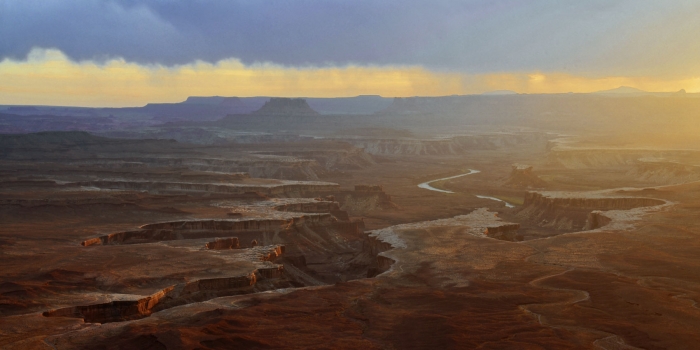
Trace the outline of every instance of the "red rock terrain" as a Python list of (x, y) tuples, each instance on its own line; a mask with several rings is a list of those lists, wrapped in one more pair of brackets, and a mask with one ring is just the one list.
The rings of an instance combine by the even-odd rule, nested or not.
[[(144, 141), (116, 146), (91, 140), (88, 147), (62, 142), (69, 155), (58, 161), (52, 160), (47, 145), (23, 152), (11, 148), (0, 162), (3, 185), (0, 189), (0, 347), (11, 349), (122, 349), (319, 348), (409, 349), (413, 348), (558, 349), (693, 349), (700, 338), (700, 261), (699, 233), (700, 183), (677, 184), (687, 173), (659, 185), (659, 178), (638, 178), (639, 187), (616, 186), (631, 175), (628, 164), (604, 162), (595, 165), (597, 174), (565, 164), (542, 139), (526, 132), (510, 144), (493, 141), (495, 136), (465, 137), (456, 152), (408, 152), (405, 145), (375, 157), (342, 148), (318, 153), (289, 150), (310, 144), (263, 148), (272, 161), (259, 167), (274, 170), (282, 161), (303, 169), (309, 162), (320, 164), (318, 169), (330, 169), (333, 158), (349, 165), (322, 172), (324, 182), (263, 178), (203, 166), (225, 167), (240, 160), (192, 145), (160, 150)], [(474, 168), (482, 172), (430, 184), (455, 193), (443, 193), (416, 187), (419, 183), (465, 173)], [(511, 163), (532, 163), (537, 171), (514, 172)], [(692, 154), (669, 152), (665, 155), (692, 164)], [(466, 145), (469, 138), (490, 141), (469, 151)], [(128, 148), (139, 146), (152, 153), (142, 157)], [(476, 195), (489, 196), (515, 204), (514, 208)], [(547, 192), (532, 188), (538, 179), (547, 185)], [(515, 177), (518, 186), (503, 186)], [(622, 151), (616, 159), (626, 159), (628, 151)], [(302, 158), (305, 153), (323, 161)], [(598, 150), (584, 158), (596, 159)], [(261, 155), (242, 155), (242, 160)]]

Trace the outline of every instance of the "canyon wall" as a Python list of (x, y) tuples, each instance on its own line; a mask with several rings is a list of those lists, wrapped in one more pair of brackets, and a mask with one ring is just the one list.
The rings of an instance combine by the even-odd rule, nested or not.
[(342, 221), (349, 221), (350, 219), (347, 212), (345, 210), (341, 210), (339, 203), (332, 201), (317, 201), (312, 202), (292, 203), (280, 205), (275, 207), (275, 210), (286, 212), (316, 213), (329, 213), (339, 220)]
[(523, 241), (523, 236), (517, 232), (520, 229), (521, 225), (516, 223), (509, 224), (504, 222), (503, 224), (496, 226), (491, 226), (486, 228), (484, 234), (488, 237), (501, 240), (514, 241)]
[(339, 185), (330, 183), (294, 183), (266, 185), (238, 184), (201, 183), (187, 182), (170, 182), (160, 181), (156, 182), (146, 181), (115, 181), (100, 180), (96, 181), (87, 181), (72, 183), (71, 186), (91, 187), (109, 189), (145, 191), (160, 193), (183, 192), (197, 192), (243, 194), (256, 192), (267, 196), (278, 197), (312, 197), (319, 193), (324, 193), (339, 190)]
[[(667, 202), (658, 199), (639, 197), (603, 197), (592, 195), (580, 194), (578, 198), (573, 194), (546, 194), (535, 192), (528, 192), (525, 196), (523, 205), (519, 210), (516, 216), (533, 221), (540, 226), (567, 231), (588, 229), (593, 226), (599, 227), (610, 222), (595, 216), (590, 216), (591, 212), (595, 211), (618, 210), (629, 210), (635, 208), (657, 206)], [(590, 218), (597, 219), (596, 223), (589, 223)]]
[(382, 186), (376, 185), (356, 185), (353, 191), (340, 191), (335, 193), (341, 205), (341, 209), (346, 211), (354, 215), (359, 215), (376, 210), (384, 210), (397, 208), (397, 206), (392, 200), (391, 196), (384, 192)]
[(119, 322), (143, 318), (149, 316), (154, 312), (162, 310), (185, 303), (189, 299), (197, 299), (198, 294), (206, 293), (219, 296), (251, 293), (258, 280), (255, 273), (266, 278), (280, 278), (281, 274), (274, 271), (283, 271), (282, 267), (266, 268), (262, 273), (257, 270), (247, 275), (221, 278), (203, 279), (176, 285), (168, 287), (149, 296), (133, 300), (117, 300), (105, 303), (70, 307), (46, 311), (42, 316), (49, 317), (63, 317), (82, 318), (85, 322), (94, 323), (102, 323)]
[[(198, 220), (166, 222), (143, 225), (137, 230), (118, 232), (88, 239), (82, 242), (81, 245), (88, 246), (99, 244), (136, 244), (175, 240), (204, 238), (221, 237), (229, 236), (233, 234), (253, 233), (252, 239), (263, 239), (264, 233), (273, 233), (296, 228), (305, 225), (330, 225), (336, 220), (329, 214), (311, 214), (289, 219), (262, 219), (240, 220)], [(252, 238), (249, 234), (246, 239)]]
[(206, 243), (205, 247), (208, 249), (218, 250), (239, 249), (240, 245), (239, 239), (236, 237), (229, 237), (227, 238), (218, 238), (214, 241)]

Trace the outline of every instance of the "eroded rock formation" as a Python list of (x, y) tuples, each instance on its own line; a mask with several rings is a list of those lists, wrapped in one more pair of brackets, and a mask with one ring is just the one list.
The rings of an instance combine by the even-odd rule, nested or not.
[(312, 202), (306, 202), (290, 203), (277, 206), (274, 209), (285, 212), (317, 213), (329, 213), (339, 220), (344, 221), (350, 221), (347, 211), (341, 210), (339, 203), (332, 201), (314, 201)]
[(337, 221), (329, 214), (311, 214), (287, 219), (261, 219), (239, 220), (196, 220), (167, 222), (142, 225), (139, 230), (118, 232), (86, 240), (82, 242), (83, 247), (98, 244), (97, 238), (101, 244), (136, 244), (175, 240), (220, 237), (228, 236), (232, 234), (243, 235), (248, 238), (262, 240), (265, 234), (274, 234), (286, 230), (297, 229), (305, 225), (332, 225)]
[(537, 188), (541, 189), (547, 187), (547, 183), (543, 180), (533, 173), (533, 167), (525, 165), (513, 165), (511, 173), (509, 177), (503, 186), (516, 189), (533, 189)]
[(382, 186), (378, 185), (356, 185), (353, 191), (341, 191), (337, 192), (337, 196), (341, 205), (342, 203), (341, 209), (356, 214), (360, 214), (376, 210), (394, 209), (397, 208), (396, 204), (392, 201), (391, 196), (384, 192)]
[(237, 249), (240, 248), (240, 243), (237, 237), (229, 237), (227, 238), (218, 238), (214, 241), (206, 243), (205, 247), (208, 249), (219, 250)]
[(604, 215), (602, 211), (593, 211), (589, 213), (586, 224), (582, 230), (594, 230), (605, 226), (611, 223), (612, 219)]
[(491, 238), (510, 241), (522, 241), (524, 237), (517, 232), (521, 225), (516, 223), (505, 223), (500, 225), (487, 227), (485, 231), (485, 235)]
[[(627, 210), (643, 207), (651, 207), (665, 204), (666, 202), (658, 199), (639, 197), (619, 197), (589, 193), (557, 193), (551, 192), (547, 193), (529, 192), (525, 196), (523, 205), (519, 210), (517, 216), (526, 219), (532, 220), (541, 226), (567, 231), (582, 230), (595, 226), (600, 228), (600, 222), (606, 221), (596, 219), (598, 216), (590, 216), (592, 211)], [(589, 218), (595, 219), (597, 223), (588, 223)]]
[(283, 267), (264, 268), (262, 273), (257, 270), (247, 275), (230, 277), (197, 280), (192, 282), (171, 286), (149, 296), (132, 300), (117, 300), (106, 303), (70, 307), (46, 311), (42, 316), (49, 317), (67, 317), (82, 318), (85, 322), (94, 323), (105, 323), (126, 321), (150, 316), (153, 312), (162, 310), (185, 303), (186, 300), (204, 300), (219, 296), (251, 293), (258, 280), (257, 275), (267, 278), (281, 278), (281, 273), (275, 271), (283, 271)]

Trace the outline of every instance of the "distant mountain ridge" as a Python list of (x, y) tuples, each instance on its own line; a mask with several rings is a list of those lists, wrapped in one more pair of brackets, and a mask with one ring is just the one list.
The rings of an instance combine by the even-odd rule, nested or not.
[(649, 94), (649, 92), (637, 88), (626, 86), (620, 86), (620, 87), (612, 89), (594, 92), (594, 94)]
[(315, 116), (320, 114), (311, 108), (308, 104), (306, 100), (299, 98), (272, 98), (259, 109), (252, 113), (258, 115), (279, 116)]
[(517, 95), (518, 93), (514, 91), (510, 90), (494, 90), (496, 91), (491, 91), (482, 93), (481, 95), (488, 96), (494, 96), (513, 95)]
[(621, 86), (614, 89), (604, 90), (591, 93), (597, 95), (609, 96), (618, 97), (637, 97), (644, 96), (667, 97), (686, 97), (687, 92), (683, 89), (676, 92), (651, 92), (632, 87), (626, 86)]
[[(309, 106), (320, 114), (351, 115), (368, 115), (373, 114), (386, 108), (392, 104), (394, 98), (387, 98), (377, 95), (360, 95), (353, 97), (309, 98), (304, 97)], [(185, 101), (175, 105), (192, 105), (227, 106), (235, 108), (230, 114), (246, 114), (254, 112), (263, 106), (271, 97), (233, 97), (211, 96), (190, 96)]]
[[(498, 118), (524, 120), (535, 114), (544, 115), (556, 115), (560, 113), (577, 113), (585, 106), (596, 104), (612, 109), (608, 104), (626, 105), (627, 110), (642, 108), (638, 113), (645, 112), (651, 108), (661, 108), (662, 98), (677, 99), (680, 107), (694, 105), (700, 98), (700, 94), (682, 90), (675, 92), (648, 92), (628, 86), (594, 93), (550, 94), (515, 94), (505, 91), (487, 93), (483, 95), (458, 95), (427, 97), (388, 98), (376, 95), (332, 98), (304, 98), (306, 105), (299, 109), (289, 106), (291, 115), (304, 116), (314, 115), (319, 117), (319, 122), (328, 122), (327, 115), (343, 116), (345, 120), (381, 116), (392, 115), (397, 116), (412, 115), (422, 119), (429, 115), (467, 120), (475, 124), (494, 124)], [(261, 117), (253, 112), (260, 110), (271, 97), (192, 96), (180, 103), (154, 103), (139, 107), (105, 108), (42, 106), (0, 105), (0, 133), (20, 133), (44, 131), (77, 130), (100, 132), (108, 130), (127, 130), (161, 125), (165, 123), (205, 123), (218, 121), (230, 116), (239, 116)], [(273, 116), (285, 114), (286, 107), (268, 112)], [(382, 128), (395, 125), (374, 125)], [(607, 101), (615, 99), (635, 101)], [(591, 110), (594, 116), (601, 113)], [(549, 123), (556, 123), (556, 118)], [(423, 120), (415, 119), (420, 124)]]
[[(228, 115), (237, 114), (250, 114), (262, 107), (271, 97), (260, 96), (255, 97), (195, 96), (190, 96), (186, 100), (176, 103), (149, 103), (141, 107), (102, 108), (80, 107), (45, 106), (0, 105), (0, 113), (11, 113), (19, 116), (48, 115), (60, 117), (110, 117), (130, 119), (149, 120), (156, 122), (179, 121), (211, 121), (220, 119)], [(321, 98), (304, 98), (308, 104), (310, 108), (322, 115), (371, 115), (388, 107), (392, 104), (394, 98), (388, 98), (377, 95), (362, 95), (353, 97)]]

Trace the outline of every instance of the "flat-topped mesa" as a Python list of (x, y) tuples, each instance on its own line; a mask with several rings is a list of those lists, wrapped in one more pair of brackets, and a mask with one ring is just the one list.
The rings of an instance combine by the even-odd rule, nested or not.
[(267, 102), (258, 110), (252, 113), (257, 115), (278, 116), (316, 116), (320, 114), (310, 107), (305, 99), (297, 98), (272, 98)]
[(329, 213), (337, 219), (341, 221), (350, 221), (348, 213), (345, 211), (340, 209), (339, 203), (334, 201), (316, 201), (312, 202), (291, 203), (280, 205), (275, 207), (275, 210), (286, 212), (318, 213)]
[[(256, 268), (248, 273), (242, 275), (200, 279), (174, 285), (165, 288), (147, 296), (120, 296), (121, 300), (117, 300), (89, 305), (68, 307), (46, 311), (42, 316), (49, 317), (65, 317), (82, 318), (86, 322), (108, 323), (139, 319), (150, 316), (154, 312), (195, 301), (203, 301), (222, 296), (246, 294), (275, 289), (282, 287), (286, 288), (292, 286), (284, 278), (284, 266), (271, 263), (284, 254), (286, 248), (282, 245), (253, 248), (262, 263), (258, 263)], [(237, 244), (237, 238), (232, 238)], [(220, 242), (227, 240), (216, 240)]]
[(555, 196), (547, 193), (531, 192), (525, 194), (523, 207), (533, 205), (544, 206), (548, 208), (575, 208), (597, 210), (627, 210), (640, 207), (644, 207), (660, 205), (666, 203), (663, 200), (643, 197), (583, 197), (585, 196), (577, 197), (570, 197), (566, 194), (559, 196)]
[(143, 318), (149, 316), (153, 312), (153, 308), (161, 302), (168, 294), (173, 292), (175, 286), (170, 286), (151, 295), (137, 299), (131, 300), (116, 300), (109, 302), (89, 305), (68, 307), (59, 309), (49, 310), (43, 313), (43, 317), (63, 317), (82, 318), (84, 322), (95, 323), (103, 323), (118, 322)]
[(63, 317), (82, 318), (85, 322), (96, 323), (102, 323), (119, 322), (139, 319), (150, 316), (152, 313), (194, 301), (202, 301), (223, 296), (246, 294), (273, 289), (277, 286), (273, 283), (259, 287), (259, 282), (267, 280), (278, 280), (284, 276), (284, 267), (280, 265), (271, 265), (258, 268), (245, 275), (202, 279), (170, 286), (151, 295), (143, 297), (137, 297), (125, 300), (116, 300), (108, 302), (81, 306), (75, 306), (51, 310), (44, 312), (43, 317)]
[(548, 193), (528, 192), (525, 196), (523, 205), (516, 215), (520, 217), (532, 220), (540, 226), (553, 228), (559, 230), (569, 231), (576, 230), (584, 230), (602, 227), (611, 221), (599, 214), (591, 216), (591, 212), (596, 212), (612, 210), (630, 210), (636, 208), (658, 206), (667, 202), (659, 199), (640, 197), (619, 197), (609, 196), (593, 193)]
[(272, 231), (297, 225), (308, 224), (320, 224), (334, 222), (330, 214), (321, 213), (304, 215), (287, 219), (261, 219), (239, 220), (190, 220), (166, 222), (143, 225), (140, 229), (151, 230), (199, 231)]
[[(123, 244), (140, 244), (167, 241), (236, 236), (240, 248), (240, 242), (250, 242), (254, 240), (263, 244), (271, 243), (276, 234), (295, 235), (299, 232), (309, 232), (309, 230), (333, 230), (353, 238), (364, 231), (364, 223), (360, 221), (340, 221), (330, 213), (310, 213), (301, 216), (284, 219), (217, 220), (192, 220), (165, 222), (144, 225), (137, 230), (118, 232), (88, 239), (80, 243), (84, 246)], [(219, 247), (215, 241), (208, 243), (215, 247)], [(208, 248), (212, 249), (227, 249), (225, 248)], [(219, 244), (225, 245), (225, 241)]]

